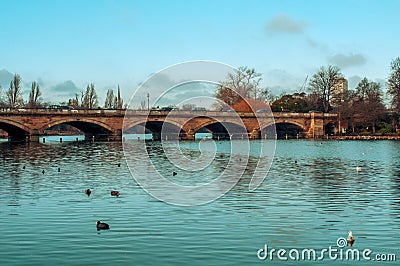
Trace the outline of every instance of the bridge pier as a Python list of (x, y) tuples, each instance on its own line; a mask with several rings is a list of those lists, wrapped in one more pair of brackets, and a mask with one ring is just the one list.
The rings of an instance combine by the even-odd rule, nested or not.
[(36, 129), (35, 130), (31, 130), (33, 131), (28, 135), (28, 140), (31, 142), (39, 142), (40, 140), (40, 136), (41, 136), (40, 132)]
[(122, 141), (122, 130), (120, 129), (118, 129), (112, 133), (109, 137), (109, 141)]
[(261, 139), (261, 132), (260, 130), (256, 128), (257, 129), (253, 129), (250, 134), (250, 139)]
[(316, 139), (321, 138), (324, 136), (324, 114), (322, 113), (317, 113), (313, 112), (312, 114), (311, 112), (311, 117), (310, 128), (308, 132), (307, 133), (307, 137), (312, 139)]
[(184, 140), (195, 140), (195, 133), (193, 129), (191, 129), (189, 130), (185, 133), (181, 135), (181, 139)]

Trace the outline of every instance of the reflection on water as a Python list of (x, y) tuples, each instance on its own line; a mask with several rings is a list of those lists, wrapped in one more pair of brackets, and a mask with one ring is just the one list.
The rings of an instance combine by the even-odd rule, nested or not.
[[(350, 141), (343, 142), (331, 141), (278, 141), (275, 159), (266, 179), (256, 192), (248, 192), (248, 185), (257, 164), (258, 156), (250, 156), (243, 177), (229, 193), (216, 201), (202, 206), (186, 208), (173, 206), (159, 201), (146, 194), (136, 183), (129, 172), (120, 143), (63, 142), (49, 141), (44, 144), (35, 143), (19, 144), (0, 143), (0, 217), (2, 239), (0, 243), (0, 265), (20, 264), (25, 265), (44, 264), (90, 265), (115, 264), (134, 265), (164, 265), (187, 264), (212, 265), (235, 265), (269, 263), (258, 261), (256, 253), (266, 242), (270, 248), (310, 248), (321, 249), (335, 244), (338, 237), (346, 236), (349, 229), (353, 230), (356, 239), (355, 247), (361, 249), (368, 248), (381, 253), (396, 253), (399, 259), (400, 205), (400, 143), (391, 141), (368, 142)], [(192, 184), (207, 182), (225, 170), (229, 157), (230, 145), (228, 141), (218, 141), (215, 160), (204, 170), (186, 175), (167, 161), (159, 142), (149, 142), (148, 151), (153, 162), (159, 166), (159, 171), (177, 183)], [(182, 142), (181, 147), (183, 154), (189, 158), (199, 158), (199, 142)], [(111, 230), (97, 233), (95, 224), (98, 219), (110, 224)], [(119, 190), (122, 195), (117, 198), (110, 196), (110, 190)], [(93, 191), (89, 198), (84, 192), (87, 187)], [(176, 177), (169, 174), (174, 171), (180, 171)], [(356, 171), (357, 166), (361, 167), (362, 171)], [(335, 262), (325, 261), (334, 266)], [(250, 145), (258, 145), (256, 141)], [(238, 158), (243, 155), (234, 154)]]

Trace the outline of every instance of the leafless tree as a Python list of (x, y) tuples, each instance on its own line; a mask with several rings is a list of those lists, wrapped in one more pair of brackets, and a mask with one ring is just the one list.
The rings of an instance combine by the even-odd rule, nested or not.
[(383, 103), (382, 94), (383, 96), (382, 90), (380, 84), (375, 82), (370, 82), (367, 78), (363, 78), (359, 83), (355, 90), (354, 95), (353, 104), (352, 108), (365, 124), (371, 126), (373, 135), (374, 133), (375, 135), (376, 127), (379, 121), (383, 116), (385, 112), (385, 107)]
[(9, 106), (10, 107), (18, 107), (23, 105), (23, 100), (21, 96), (21, 77), (17, 74), (15, 74), (12, 81), (11, 80), (9, 89), (6, 94)]
[(400, 57), (398, 57), (392, 61), (390, 66), (391, 70), (391, 71), (388, 78), (387, 85), (387, 92), (392, 98), (391, 97), (391, 102), (392, 108), (395, 108), (399, 113), (400, 111)]
[(33, 83), (32, 81), (31, 91), (29, 96), (29, 100), (27, 105), (29, 108), (33, 108), (41, 106), (40, 105), (40, 97), (42, 94), (40, 90), (40, 88), (36, 81), (34, 81)]
[(120, 86), (118, 85), (117, 93), (116, 108), (119, 109), (123, 109), (123, 100), (120, 95)]
[(109, 89), (107, 92), (106, 98), (104, 106), (104, 108), (115, 108), (115, 98), (114, 93), (112, 89)]
[(221, 82), (220, 83), (215, 94), (216, 98), (220, 99), (222, 101), (227, 105), (231, 106), (237, 103), (244, 98), (252, 98), (256, 100), (264, 100), (267, 95), (268, 90), (259, 87), (262, 80), (262, 74), (257, 72), (254, 68), (252, 69), (245, 67), (239, 67), (238, 70), (233, 73), (229, 73), (226, 80)]
[(315, 93), (318, 97), (318, 98), (322, 99), (322, 103), (324, 108), (324, 112), (328, 113), (330, 109), (331, 98), (331, 94), (339, 78), (343, 77), (338, 67), (330, 65), (326, 67), (322, 66), (311, 78), (308, 89), (311, 93)]
[(97, 107), (98, 103), (98, 99), (93, 82), (87, 86), (86, 90), (83, 94), (82, 108), (88, 109), (92, 109)]

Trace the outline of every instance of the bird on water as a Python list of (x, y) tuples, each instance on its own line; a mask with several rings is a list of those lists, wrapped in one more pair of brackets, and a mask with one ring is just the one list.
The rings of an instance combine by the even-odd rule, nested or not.
[(110, 229), (109, 225), (106, 223), (99, 221), (97, 221), (97, 229), (98, 231), (102, 230), (106, 230)]
[(117, 198), (120, 194), (119, 191), (113, 191), (115, 190), (111, 191), (111, 196), (116, 196)]
[(90, 189), (86, 189), (85, 191), (85, 195), (86, 193), (89, 197), (91, 193), (91, 190)]
[(352, 234), (352, 233), (351, 229), (348, 233), (347, 242), (348, 246), (351, 247), (352, 247), (353, 243), (354, 245), (355, 240)]

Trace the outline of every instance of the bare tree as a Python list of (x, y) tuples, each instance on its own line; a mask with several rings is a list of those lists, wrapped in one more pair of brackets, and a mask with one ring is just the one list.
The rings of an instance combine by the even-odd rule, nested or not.
[(2, 87), (0, 84), (0, 107), (5, 107), (6, 105), (6, 103), (4, 101), (2, 91)]
[(107, 92), (106, 100), (105, 101), (104, 108), (110, 108), (108, 109), (115, 108), (115, 98), (114, 93), (112, 89), (109, 89)]
[(21, 77), (17, 74), (15, 74), (13, 79), (10, 83), (10, 85), (9, 89), (6, 94), (8, 101), (9, 107), (17, 107), (23, 105), (23, 100), (21, 96), (21, 86), (20, 88), (21, 82)]
[(387, 85), (387, 93), (392, 97), (391, 102), (392, 108), (395, 108), (399, 113), (400, 111), (400, 57), (398, 57), (392, 61), (390, 66), (391, 70), (391, 71), (388, 78)]
[(40, 105), (40, 99), (41, 93), (39, 85), (38, 85), (35, 80), (33, 83), (32, 81), (31, 91), (29, 96), (29, 100), (27, 105), (29, 108), (33, 108), (41, 106)]
[(123, 100), (120, 95), (120, 86), (118, 85), (117, 100), (116, 108), (118, 109), (122, 109), (123, 107)]
[(308, 90), (312, 93), (314, 93), (319, 96), (322, 100), (323, 105), (324, 109), (324, 112), (328, 113), (330, 109), (331, 94), (334, 88), (337, 83), (338, 79), (343, 77), (338, 67), (330, 65), (326, 67), (322, 66), (312, 77), (309, 83)]
[(379, 121), (383, 116), (385, 112), (385, 107), (383, 103), (382, 94), (383, 96), (382, 90), (380, 84), (375, 82), (370, 82), (367, 78), (363, 78), (359, 83), (355, 90), (353, 97), (353, 103), (352, 107), (355, 112), (359, 117), (359, 118), (365, 125), (369, 125), (372, 129), (372, 133), (375, 134), (377, 125)]
[(84, 93), (82, 92), (83, 99), (82, 103), (82, 107), (86, 109), (92, 109), (97, 107), (98, 103), (98, 98), (96, 93), (95, 88), (93, 83), (92, 83), (88, 85), (85, 92)]
[(72, 98), (68, 100), (68, 105), (74, 108), (78, 108), (80, 107), (79, 100), (79, 95), (77, 92), (75, 95), (75, 98)]
[(233, 73), (229, 73), (226, 80), (221, 82), (220, 83), (215, 94), (216, 98), (217, 98), (224, 102), (228, 105), (231, 106), (239, 102), (243, 98), (252, 98), (256, 100), (264, 100), (267, 95), (266, 94), (267, 90), (260, 88), (260, 84), (262, 80), (262, 74), (255, 71), (255, 69), (251, 69), (247, 67), (239, 67), (238, 70)]
[(196, 104), (188, 103), (184, 104), (183, 104), (181, 109), (185, 111), (190, 111), (194, 109), (195, 107), (196, 109)]

